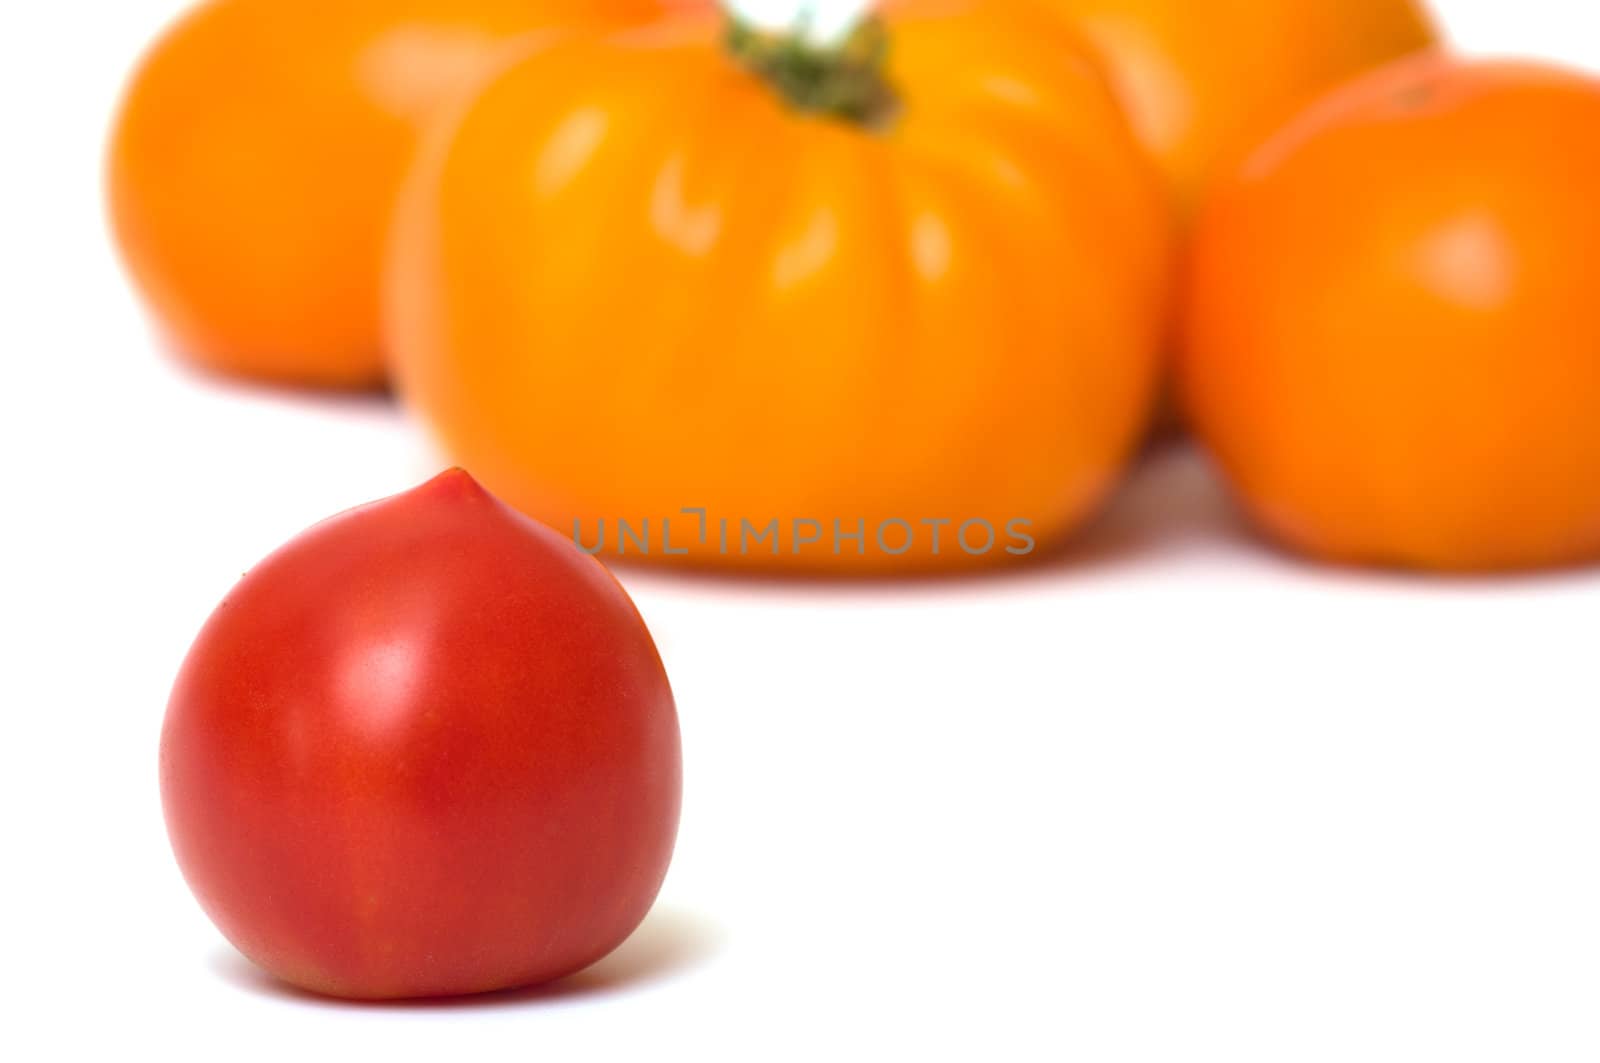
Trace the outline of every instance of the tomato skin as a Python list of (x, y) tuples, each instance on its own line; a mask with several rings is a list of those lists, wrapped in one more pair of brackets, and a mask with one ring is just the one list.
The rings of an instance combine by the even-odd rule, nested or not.
[(457, 995), (549, 981), (585, 967), (616, 947), (646, 915), (667, 870), (676, 834), (681, 786), (679, 735), (671, 690), (649, 634), (625, 593), (603, 567), (560, 536), (509, 510), (457, 470), (409, 492), (320, 523), (265, 560), (225, 599), (197, 638), (173, 690), (161, 742), (161, 787), (170, 836), (184, 874), (209, 916), (245, 955), (284, 981), (321, 993), (363, 999)]
[(1570, 564), (1600, 557), (1600, 311), (1591, 279), (1600, 254), (1600, 216), (1593, 208), (1593, 189), (1600, 186), (1600, 81), (1544, 67), (1425, 58), (1400, 64), (1331, 95), (1256, 151), (1219, 188), (1198, 226), (1186, 304), (1181, 389), (1186, 412), (1253, 514), (1275, 537), (1300, 550), (1329, 559), (1441, 570), (1502, 570)]
[[(717, 18), (676, 19), (622, 41), (598, 36), (537, 50), (500, 73), (420, 163), (400, 211), (389, 274), (389, 328), (399, 386), (455, 458), (509, 502), (557, 527), (665, 518), (697, 506), (729, 520), (876, 527), (889, 520), (1028, 520), (1039, 543), (1058, 542), (1107, 494), (1141, 434), (1153, 401), (1171, 274), (1171, 219), (1160, 182), (1080, 41), (1040, 12), (936, 0), (888, 7), (889, 78), (904, 102), (897, 119), (881, 131), (792, 112), (768, 85), (728, 57)], [(1002, 550), (975, 557), (921, 535), (908, 552), (725, 554), (715, 536), (686, 543), (686, 558), (649, 555), (652, 562), (864, 574), (1015, 561)]]
[(1214, 170), (1323, 92), (1370, 69), (1434, 45), (1438, 38), (1426, 4), (1417, 0), (1042, 0), (1047, 6), (1078, 19), (1104, 59), (1143, 140), (1163, 165), (1187, 214), (1194, 208)]
[(656, 6), (640, 0), (211, 0), (178, 22), (146, 56), (130, 84), (112, 135), (108, 179), (111, 220), (127, 267), (179, 354), (209, 369), (282, 384), (350, 388), (372, 387), (385, 379), (379, 320), (381, 259), (392, 203), (421, 128), (438, 108), (491, 67), (503, 45), (531, 31), (636, 17)]

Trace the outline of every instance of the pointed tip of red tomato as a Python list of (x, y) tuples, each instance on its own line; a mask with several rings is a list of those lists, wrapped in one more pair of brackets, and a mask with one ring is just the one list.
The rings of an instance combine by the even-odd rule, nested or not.
[(463, 468), (456, 466), (439, 473), (416, 489), (416, 493), (442, 498), (461, 501), (493, 499), (492, 495), (468, 472)]

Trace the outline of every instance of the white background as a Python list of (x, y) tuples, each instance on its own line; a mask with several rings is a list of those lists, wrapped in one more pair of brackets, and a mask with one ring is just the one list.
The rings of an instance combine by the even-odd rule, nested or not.
[[(177, 0), (9, 1), (0, 48), (0, 420), (6, 466), (0, 489), (0, 786), (4, 786), (4, 1056), (120, 1058), (142, 1047), (178, 1059), (355, 1053), (375, 1059), (926, 1058), (1169, 1061), (1555, 1061), (1600, 1059), (1600, 575), (1450, 583), (1320, 570), (1279, 558), (1241, 535), (1199, 461), (1179, 451), (1157, 456), (1072, 557), (1011, 577), (890, 588), (753, 585), (624, 573), (660, 643), (680, 699), (689, 777), (680, 853), (656, 913), (621, 952), (566, 986), (454, 1005), (371, 1007), (317, 1001), (275, 988), (230, 951), (191, 900), (166, 847), (156, 788), (156, 742), (168, 686), (192, 635), (234, 578), (316, 518), (416, 483), (440, 464), (402, 414), (379, 400), (309, 401), (218, 386), (178, 371), (158, 351), (105, 243), (99, 203), (103, 131), (122, 76)], [(1475, 50), (1541, 53), (1600, 65), (1600, 16), (1589, 0), (1461, 0), (1441, 5), (1459, 42)]]

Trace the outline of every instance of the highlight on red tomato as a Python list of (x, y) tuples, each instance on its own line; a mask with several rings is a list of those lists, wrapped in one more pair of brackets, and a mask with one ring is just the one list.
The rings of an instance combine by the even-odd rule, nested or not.
[[(867, 574), (1016, 562), (1016, 551), (959, 549), (954, 529), (996, 544), (1017, 527), (1043, 550), (1065, 538), (1105, 497), (1141, 438), (1156, 395), (1170, 290), (1173, 225), (1166, 192), (1096, 64), (1067, 21), (1037, 5), (903, 0), (823, 40), (777, 22), (731, 18), (713, 5), (659, 20), (649, 32), (597, 33), (531, 44), (438, 132), (402, 199), (390, 261), (387, 332), (401, 389), (455, 459), (511, 504), (562, 529), (651, 523), (657, 545), (636, 558), (664, 563)], [(659, 530), (688, 510), (706, 515), (700, 530), (662, 550)], [(753, 550), (731, 541), (744, 526), (784, 531)]]
[(110, 214), (125, 262), (158, 323), (180, 356), (212, 370), (282, 384), (348, 388), (372, 387), (386, 379), (379, 321), (382, 250), (396, 192), (422, 130), (437, 111), (491, 67), (506, 44), (530, 32), (638, 20), (658, 10), (650, 0), (212, 0), (188, 13), (148, 52), (131, 81), (111, 139), (109, 166)]
[(339, 515), (307, 531), (254, 568), (218, 607), (189, 652), (173, 691), (161, 740), (161, 789), (173, 851), (196, 897), (222, 932), (250, 959), (285, 982), (324, 994), (367, 999), (469, 994), (543, 982), (575, 972), (608, 954), (636, 928), (654, 902), (675, 845), (681, 784), (679, 732), (672, 694), (653, 641), (627, 595), (605, 569), (563, 537), (502, 505), (462, 472), (453, 470), (406, 494)]

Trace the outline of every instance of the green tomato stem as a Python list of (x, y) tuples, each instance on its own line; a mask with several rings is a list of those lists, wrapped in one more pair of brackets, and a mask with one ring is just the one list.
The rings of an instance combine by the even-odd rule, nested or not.
[(835, 43), (816, 41), (803, 22), (785, 30), (759, 27), (730, 11), (726, 41), (730, 54), (741, 65), (768, 84), (788, 106), (799, 112), (828, 116), (875, 130), (889, 124), (898, 108), (898, 98), (886, 75), (890, 38), (882, 18), (868, 14)]

